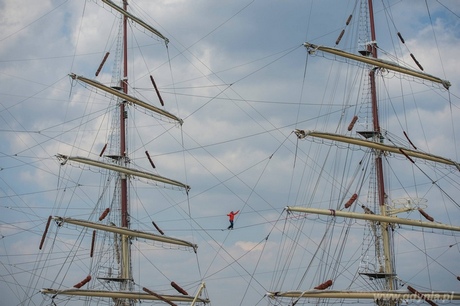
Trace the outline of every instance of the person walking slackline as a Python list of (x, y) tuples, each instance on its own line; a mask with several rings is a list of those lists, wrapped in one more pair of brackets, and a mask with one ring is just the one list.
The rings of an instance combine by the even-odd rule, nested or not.
[(229, 218), (230, 225), (229, 226), (227, 229), (233, 229), (234, 221), (234, 219), (235, 215), (239, 213), (239, 210), (235, 212), (232, 211), (228, 214), (227, 215)]

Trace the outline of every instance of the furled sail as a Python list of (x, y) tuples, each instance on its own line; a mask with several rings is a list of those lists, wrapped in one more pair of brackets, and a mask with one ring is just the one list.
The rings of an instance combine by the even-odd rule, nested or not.
[(105, 163), (103, 162), (83, 157), (77, 157), (67, 156), (62, 154), (58, 154), (58, 157), (63, 160), (63, 164), (68, 160), (77, 162), (106, 169), (134, 176), (139, 177), (172, 185), (184, 188), (187, 192), (191, 187), (187, 185), (178, 181), (143, 171), (138, 170), (114, 164)]
[(384, 144), (366, 140), (342, 135), (330, 133), (325, 133), (321, 132), (300, 130), (296, 130), (295, 132), (298, 138), (302, 139), (308, 136), (321, 138), (346, 143), (362, 146), (374, 149), (413, 157), (454, 166), (460, 170), (459, 163), (443, 157), (427, 153), (417, 151), (405, 148), (392, 146)]
[(303, 207), (286, 207), (286, 211), (317, 214), (326, 215), (330, 215), (336, 217), (342, 217), (358, 219), (381, 222), (414, 226), (439, 229), (446, 230), (456, 231), (460, 231), (460, 226), (456, 226), (439, 223), (427, 222), (396, 217), (379, 215), (375, 214), (359, 213), (329, 209), (323, 209)]
[(80, 226), (96, 229), (119, 234), (124, 235), (135, 238), (139, 238), (167, 243), (177, 245), (189, 247), (193, 248), (196, 252), (197, 245), (187, 241), (170, 237), (157, 235), (153, 234), (130, 229), (97, 223), (89, 221), (69, 218), (65, 218), (57, 216), (53, 218), (60, 223), (67, 223)]
[(447, 90), (451, 86), (450, 82), (428, 74), (418, 71), (401, 66), (395, 63), (380, 59), (355, 54), (346, 52), (338, 49), (322, 46), (311, 44), (307, 42), (303, 44), (309, 51), (311, 54), (317, 50), (332, 54), (364, 63), (378, 67), (387, 69), (398, 72), (404, 74), (438, 83), (443, 85)]
[(81, 76), (74, 74), (70, 74), (70, 78), (81, 81), (87, 84), (102, 90), (115, 96), (139, 106), (174, 120), (182, 124), (183, 120), (172, 114), (166, 111), (156, 107), (143, 101), (139, 99), (122, 92), (114, 88), (105, 85), (97, 81)]
[[(155, 301), (162, 300), (158, 297), (147, 293), (141, 292), (115, 291), (92, 290), (84, 289), (68, 289), (60, 290), (45, 288), (41, 289), (41, 293), (47, 294), (58, 295), (80, 296), (91, 297), (97, 297), (119, 299), (127, 299), (142, 300)], [(182, 302), (189, 303), (194, 302), (209, 303), (209, 300), (195, 297), (191, 296), (175, 295), (162, 295), (161, 297), (169, 301), (176, 302)]]

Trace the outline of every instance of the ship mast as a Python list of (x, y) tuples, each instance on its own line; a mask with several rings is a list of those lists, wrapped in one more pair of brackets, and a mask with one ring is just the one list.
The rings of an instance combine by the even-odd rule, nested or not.
[[(131, 269), (130, 244), (130, 237), (126, 235), (121, 235), (122, 260), (121, 261), (121, 276), (123, 281), (120, 284), (120, 290), (129, 290), (130, 284), (132, 277)], [(128, 192), (127, 188), (128, 184), (128, 176), (120, 173), (120, 198), (121, 220), (121, 227), (130, 228), (128, 210)], [(127, 166), (128, 162), (126, 143), (126, 126), (125, 105), (126, 101), (122, 101), (119, 105), (120, 133), (120, 146), (119, 150), (120, 156), (120, 161), (123, 166)], [(122, 73), (123, 77), (120, 81), (120, 86), (122, 89), (123, 93), (128, 94), (128, 68), (127, 27), (128, 17), (123, 14), (123, 69)], [(123, 0), (123, 10), (127, 12), (128, 0)]]
[[(95, 160), (87, 157), (56, 154), (58, 158), (63, 166), (68, 162), (87, 165), (88, 166), (108, 170), (117, 175), (117, 180), (115, 188), (117, 193), (116, 210), (121, 213), (114, 222), (106, 221), (102, 222), (110, 212), (110, 208), (106, 208), (97, 221), (85, 220), (56, 216), (50, 216), (40, 246), (41, 250), (50, 223), (53, 218), (60, 227), (65, 223), (88, 229), (93, 229), (93, 247), (97, 230), (113, 236), (117, 263), (118, 267), (116, 276), (112, 276), (112, 267), (108, 267), (107, 273), (97, 277), (98, 281), (114, 284), (119, 288), (113, 288), (101, 290), (91, 283), (93, 271), (81, 282), (75, 285), (73, 289), (42, 288), (40, 292), (53, 297), (59, 296), (83, 296), (89, 298), (111, 298), (116, 306), (132, 306), (143, 300), (156, 301), (162, 301), (172, 305), (176, 302), (206, 303), (210, 301), (200, 297), (205, 286), (203, 282), (195, 296), (189, 296), (187, 292), (172, 281), (171, 285), (182, 295), (163, 295), (156, 293), (145, 287), (141, 290), (135, 290), (135, 285), (132, 269), (131, 246), (132, 239), (138, 238), (149, 241), (157, 241), (163, 244), (175, 245), (187, 248), (192, 248), (196, 253), (197, 245), (187, 241), (166, 236), (162, 232), (158, 235), (138, 230), (131, 229), (129, 195), (128, 186), (131, 177), (140, 178), (184, 189), (188, 194), (189, 186), (176, 180), (129, 167), (130, 159), (128, 155), (127, 122), (128, 117), (127, 108), (131, 104), (181, 124), (183, 120), (163, 109), (159, 108), (128, 94), (128, 48), (127, 43), (128, 19), (168, 43), (168, 39), (158, 31), (127, 11), (128, 7), (128, 0), (123, 0), (123, 6), (118, 6), (110, 0), (100, 0), (124, 16), (121, 22), (121, 34), (117, 43), (117, 63), (122, 63), (121, 68), (118, 64), (114, 75), (116, 86), (110, 87), (95, 80), (71, 73), (70, 78), (84, 84), (89, 88), (95, 89), (117, 98), (119, 115), (114, 117), (115, 137), (118, 144), (114, 149), (117, 153), (113, 155), (104, 155), (109, 161)], [(85, 285), (89, 289), (81, 289)], [(103, 156), (104, 148), (99, 157)]]
[[(127, 51), (127, 17), (123, 15), (123, 77), (120, 81), (120, 85), (124, 93), (128, 95), (128, 74)], [(124, 111), (125, 113), (125, 105), (124, 100), (120, 105), (120, 154), (123, 158), (123, 163), (126, 167), (127, 162), (126, 155), (126, 125)], [(122, 176), (121, 185), (121, 200), (122, 222), (122, 227), (126, 227), (129, 228), (128, 210), (127, 180), (125, 176)], [(127, 0), (123, 1), (123, 6), (124, 10), (127, 10)]]
[[(394, 256), (392, 256), (392, 239), (390, 227), (390, 224), (386, 222), (381, 222), (380, 225), (383, 247), (384, 271), (379, 271), (385, 274), (386, 290), (396, 290), (396, 283), (394, 269)], [(375, 151), (375, 165), (377, 185), (377, 199), (379, 207), (379, 211), (382, 216), (386, 216), (387, 215), (384, 178), (382, 158), (382, 151)], [(369, 74), (369, 78), (371, 94), (371, 102), (373, 126), (373, 133), (374, 141), (379, 142), (383, 141), (380, 128), (378, 106), (375, 77), (375, 69), (372, 69)], [(370, 56), (376, 59), (378, 58), (377, 51), (375, 27), (373, 9), (373, 4), (372, 0), (368, 0), (368, 5), (370, 33), (371, 41), (367, 45)], [(381, 256), (381, 254), (376, 254), (377, 256)]]
[[(345, 210), (334, 207), (329, 209), (324, 209), (301, 206), (287, 206), (285, 211), (309, 214), (325, 215), (350, 219), (365, 220), (370, 228), (371, 243), (375, 244), (374, 253), (374, 263), (363, 262), (365, 269), (357, 272), (361, 275), (369, 277), (375, 290), (328, 290), (330, 286), (334, 284), (334, 280), (330, 279), (312, 289), (303, 291), (273, 291), (266, 293), (270, 298), (277, 299), (288, 298), (295, 299), (293, 305), (301, 298), (331, 299), (365, 299), (372, 300), (378, 305), (399, 305), (403, 299), (407, 299), (407, 292), (415, 294), (408, 299), (417, 299), (421, 297), (426, 301), (433, 305), (429, 298), (440, 299), (429, 292), (419, 292), (410, 286), (406, 286), (408, 291), (398, 291), (398, 279), (396, 274), (393, 242), (393, 227), (400, 225), (431, 228), (459, 232), (459, 226), (430, 221), (426, 222), (418, 220), (396, 217), (397, 213), (413, 210), (412, 206), (402, 209), (392, 209), (388, 203), (388, 196), (385, 185), (383, 161), (384, 157), (390, 154), (405, 156), (408, 160), (414, 163), (411, 157), (426, 161), (448, 165), (460, 170), (460, 165), (457, 161), (401, 146), (384, 143), (384, 136), (380, 127), (379, 102), (377, 94), (376, 75), (383, 71), (390, 71), (439, 84), (448, 90), (451, 85), (449, 81), (400, 65), (396, 63), (378, 58), (373, 6), (373, 0), (360, 0), (361, 5), (360, 14), (365, 15), (360, 24), (359, 43), (365, 46), (364, 50), (359, 50), (359, 54), (344, 51), (334, 47), (328, 47), (304, 42), (308, 54), (328, 54), (346, 62), (364, 64), (369, 71), (365, 78), (368, 91), (365, 97), (367, 102), (370, 106), (370, 118), (368, 128), (363, 131), (357, 131), (363, 138), (323, 132), (296, 129), (294, 132), (299, 140), (309, 137), (371, 149), (372, 157), (372, 172), (369, 182), (369, 205), (374, 205), (372, 209), (363, 204), (364, 213), (360, 213), (346, 210), (349, 206), (345, 205)], [(457, 292), (448, 297), (453, 300), (460, 299)], [(355, 201), (358, 194), (354, 194), (349, 201)], [(366, 252), (372, 251), (371, 246), (367, 246)], [(339, 41), (344, 32), (342, 31), (337, 41)], [(379, 293), (384, 293), (380, 299)]]

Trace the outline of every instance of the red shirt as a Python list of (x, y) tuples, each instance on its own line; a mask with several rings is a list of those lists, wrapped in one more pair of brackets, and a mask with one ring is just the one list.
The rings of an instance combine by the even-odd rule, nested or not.
[(234, 217), (237, 213), (238, 215), (239, 210), (235, 212), (233, 212), (233, 211), (226, 215), (229, 217), (229, 221), (233, 221), (234, 219)]

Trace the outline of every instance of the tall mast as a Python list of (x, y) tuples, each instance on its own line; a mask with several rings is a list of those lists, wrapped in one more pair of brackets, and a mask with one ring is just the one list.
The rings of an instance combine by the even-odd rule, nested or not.
[[(386, 139), (386, 133), (380, 126), (378, 90), (375, 77), (385, 76), (387, 71), (394, 72), (399, 75), (412, 77), (418, 80), (425, 80), (442, 85), (448, 91), (450, 82), (391, 61), (378, 58), (374, 13), (372, 0), (361, 0), (359, 9), (360, 19), (358, 32), (358, 44), (365, 47), (356, 53), (354, 49), (349, 52), (337, 48), (338, 43), (342, 37), (344, 30), (339, 34), (335, 47), (328, 47), (304, 42), (308, 54), (319, 54), (330, 59), (352, 64), (365, 69), (367, 73), (359, 84), (359, 89), (366, 89), (365, 95), (355, 97), (361, 99), (370, 109), (360, 109), (359, 112), (369, 111), (365, 118), (367, 124), (365, 130), (353, 131), (353, 126), (359, 117), (355, 115), (347, 130), (360, 135), (347, 135), (296, 129), (294, 132), (299, 140), (309, 137), (320, 139), (317, 143), (329, 140), (340, 149), (344, 148), (343, 144), (350, 144), (356, 148), (347, 148), (353, 150), (358, 147), (365, 151), (366, 159), (359, 160), (359, 169), (364, 174), (359, 174), (359, 187), (346, 203), (341, 203), (345, 196), (338, 196), (332, 192), (330, 201), (317, 198), (301, 206), (286, 206), (287, 214), (294, 212), (307, 214), (331, 216), (321, 240), (306, 270), (311, 269), (314, 260), (320, 260), (318, 273), (321, 283), (312, 289), (304, 288), (302, 283), (306, 279), (307, 271), (300, 280), (298, 288), (294, 291), (271, 291), (267, 293), (269, 297), (281, 302), (291, 298), (289, 306), (296, 304), (301, 298), (314, 299), (311, 303), (320, 303), (327, 299), (360, 299), (371, 300), (377, 305), (398, 305), (407, 300), (416, 300), (421, 298), (431, 304), (430, 298), (438, 299), (439, 292), (420, 292), (406, 283), (399, 290), (399, 280), (396, 274), (394, 250), (393, 229), (397, 229), (399, 225), (460, 232), (459, 226), (434, 222), (433, 218), (427, 218), (417, 203), (409, 202), (402, 207), (389, 205), (390, 195), (386, 188), (388, 174), (384, 172), (384, 160), (385, 156), (402, 155), (413, 163), (411, 157), (460, 169), (459, 162), (404, 146), (398, 146)], [(331, 263), (343, 266), (348, 271), (347, 261), (339, 261), (345, 253), (342, 252), (344, 244), (337, 247), (340, 252), (330, 252), (329, 245), (326, 247), (322, 244), (334, 234), (329, 230), (336, 225), (336, 218), (342, 218), (367, 221), (368, 230), (365, 235), (357, 273), (366, 279), (360, 279), (356, 276), (348, 278)], [(363, 189), (363, 182), (368, 182), (368, 197), (361, 206), (365, 212), (358, 212), (351, 206)], [(395, 216), (400, 213), (412, 211), (416, 209), (431, 222)], [(287, 253), (280, 253), (280, 257), (285, 256), (290, 263), (296, 255), (289, 249), (295, 249), (296, 245), (302, 245), (299, 236), (291, 238), (295, 246), (291, 248), (285, 247)], [(276, 286), (283, 287), (289, 273), (282, 272)], [(338, 188), (339, 195), (343, 192), (350, 193), (353, 188), (348, 183)], [(357, 222), (341, 221), (347, 233)], [(344, 241), (344, 231), (340, 231), (340, 236), (334, 236), (333, 242)], [(297, 223), (292, 225), (296, 235), (303, 230)], [(333, 188), (337, 188), (334, 177), (327, 179)], [(329, 209), (311, 207), (310, 205), (330, 205)], [(451, 300), (460, 299), (460, 295), (453, 291)], [(336, 169), (337, 158), (331, 164), (332, 170)], [(328, 170), (328, 164), (317, 173), (322, 176), (324, 169)], [(358, 177), (347, 172), (346, 179)], [(370, 159), (371, 164), (367, 166), (367, 154), (371, 154)], [(345, 289), (340, 289), (349, 279), (350, 283)], [(318, 251), (325, 251), (326, 255), (318, 256)], [(343, 161), (352, 161), (347, 154)], [(297, 281), (298, 274), (293, 274), (293, 280)], [(348, 26), (352, 16), (345, 22)], [(288, 263), (285, 268), (291, 269)], [(319, 181), (315, 188), (321, 185)]]
[[(386, 290), (395, 290), (396, 288), (392, 251), (391, 243), (390, 224), (386, 222), (380, 222), (383, 248), (384, 270), (386, 285)], [(377, 185), (377, 198), (379, 206), (379, 211), (382, 216), (386, 216), (387, 214), (383, 168), (381, 156), (382, 152), (377, 150), (375, 154), (375, 165)], [(380, 128), (378, 106), (375, 77), (375, 69), (372, 69), (369, 74), (370, 87), (371, 93), (371, 99), (374, 141), (379, 142), (383, 141)], [(368, 4), (371, 40), (368, 45), (371, 56), (376, 59), (378, 58), (377, 49), (375, 27), (373, 9), (373, 0), (368, 0)], [(381, 254), (377, 254), (377, 256), (381, 256)]]
[[(122, 235), (122, 254), (121, 269), (122, 277), (124, 280), (121, 284), (121, 289), (124, 290), (129, 289), (129, 283), (132, 278), (131, 273), (130, 242), (130, 238), (126, 235)], [(127, 188), (128, 184), (128, 179), (126, 175), (120, 174), (120, 191), (121, 227), (130, 228), (128, 210), (128, 192)], [(126, 119), (125, 101), (120, 102), (120, 110), (119, 114), (120, 118), (120, 150), (121, 162), (123, 166), (127, 166), (128, 162), (126, 143)], [(121, 80), (120, 79), (122, 91), (126, 94), (128, 93), (128, 70), (127, 25), (128, 17), (123, 14), (123, 76)], [(123, 9), (127, 12), (128, 0), (123, 0)]]
[[(117, 86), (111, 87), (97, 81), (73, 73), (69, 74), (70, 78), (83, 83), (87, 86), (117, 98), (117, 108), (119, 112), (113, 119), (115, 129), (112, 140), (118, 141), (118, 147), (113, 148), (118, 152), (114, 155), (104, 155), (105, 160), (96, 160), (86, 157), (57, 154), (62, 166), (69, 162), (108, 170), (116, 175), (115, 200), (116, 219), (103, 221), (110, 212), (112, 207), (112, 203), (100, 216), (98, 221), (55, 216), (48, 219), (48, 226), (53, 218), (60, 226), (65, 223), (88, 229), (93, 229), (93, 237), (90, 256), (93, 257), (93, 248), (95, 244), (96, 231), (103, 232), (107, 235), (111, 235), (114, 241), (108, 245), (114, 248), (113, 256), (106, 250), (99, 252), (103, 258), (102, 265), (97, 264), (90, 269), (90, 274), (81, 282), (75, 285), (76, 290), (70, 289), (42, 288), (41, 292), (54, 298), (58, 295), (67, 296), (83, 296), (87, 298), (111, 298), (116, 306), (133, 306), (142, 300), (153, 301), (163, 301), (175, 306), (174, 302), (209, 303), (208, 299), (199, 298), (204, 287), (204, 282), (195, 296), (191, 296), (175, 284), (174, 288), (179, 291), (182, 295), (163, 295), (156, 293), (145, 287), (141, 288), (144, 292), (136, 291), (132, 269), (131, 246), (132, 239), (139, 239), (188, 248), (192, 248), (196, 253), (197, 245), (187, 241), (166, 236), (160, 230), (161, 236), (140, 230), (131, 229), (129, 194), (130, 177), (142, 178), (151, 181), (180, 188), (189, 191), (189, 186), (176, 180), (148, 172), (129, 167), (127, 122), (128, 116), (127, 109), (130, 104), (182, 124), (183, 120), (164, 110), (128, 94), (128, 19), (139, 25), (149, 32), (157, 36), (168, 43), (168, 39), (158, 31), (127, 11), (129, 1), (121, 0), (124, 6), (119, 6), (110, 0), (100, 0), (123, 15), (120, 26), (121, 33), (118, 37), (117, 44), (117, 61), (116, 70), (113, 76)], [(90, 282), (95, 273), (98, 281), (104, 283), (104, 290)], [(107, 265), (105, 259), (114, 260), (117, 266), (116, 275), (112, 274), (112, 264)], [(104, 148), (99, 157), (103, 156)], [(80, 288), (87, 285), (87, 289)], [(41, 241), (46, 235), (46, 230)]]
[[(127, 17), (123, 15), (123, 77), (120, 81), (120, 85), (124, 93), (127, 94), (128, 92), (128, 80), (127, 78), (128, 74), (127, 51)], [(126, 149), (126, 129), (125, 118), (126, 120), (125, 111), (125, 105), (124, 100), (120, 105), (120, 156), (122, 156), (123, 163), (126, 167), (127, 162)], [(122, 227), (129, 227), (128, 220), (127, 203), (128, 202), (127, 195), (127, 181), (126, 176), (122, 176), (121, 183), (121, 200), (122, 222)], [(123, 8), (127, 11), (127, 0), (123, 1)]]

